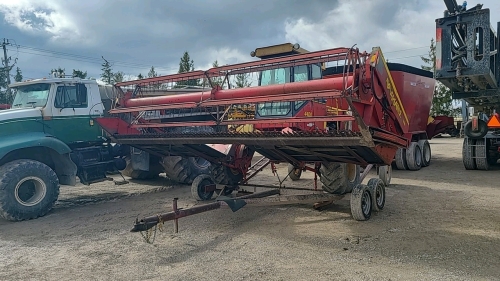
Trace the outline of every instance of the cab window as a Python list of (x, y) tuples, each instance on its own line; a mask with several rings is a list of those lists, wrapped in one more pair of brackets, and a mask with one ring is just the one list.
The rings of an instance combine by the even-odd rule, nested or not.
[(57, 87), (54, 105), (56, 109), (57, 108), (88, 108), (88, 100), (87, 89), (84, 84), (77, 84), (75, 85), (61, 85)]

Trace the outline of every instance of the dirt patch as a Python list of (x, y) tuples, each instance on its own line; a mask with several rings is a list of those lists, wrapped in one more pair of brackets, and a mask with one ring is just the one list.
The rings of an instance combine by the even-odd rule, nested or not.
[[(171, 210), (171, 200), (178, 196), (180, 208), (198, 204), (190, 196), (189, 187), (174, 185), (165, 178), (152, 183), (134, 182), (127, 185), (116, 186), (111, 183), (63, 188), (60, 200), (51, 214), (36, 220), (14, 223), (0, 220), (0, 280), (492, 280), (499, 279), (500, 243), (500, 213), (496, 210), (500, 204), (500, 191), (498, 187), (498, 171), (466, 171), (461, 164), (461, 139), (440, 138), (431, 141), (433, 157), (431, 165), (419, 171), (393, 171), (393, 181), (387, 192), (387, 202), (384, 211), (374, 214), (368, 222), (357, 222), (350, 217), (348, 197), (322, 211), (316, 211), (309, 205), (270, 207), (246, 207), (233, 214), (228, 208), (180, 219), (180, 233), (174, 234), (171, 221), (164, 224), (163, 232), (157, 232), (155, 244), (146, 244), (139, 234), (129, 232), (136, 217), (152, 215)], [(313, 187), (313, 173), (304, 173), (302, 179), (296, 182), (286, 181), (287, 186)], [(267, 170), (251, 181), (258, 184), (268, 184), (276, 181), (271, 172)], [(279, 170), (282, 177), (286, 174), (286, 165), (280, 165)]]

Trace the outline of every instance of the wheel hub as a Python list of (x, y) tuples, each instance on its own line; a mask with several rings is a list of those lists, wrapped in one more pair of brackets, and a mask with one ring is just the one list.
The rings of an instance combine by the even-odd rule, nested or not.
[(47, 191), (46, 185), (43, 180), (37, 177), (29, 176), (31, 177), (26, 177), (19, 181), (15, 188), (15, 198), (18, 203), (24, 206), (30, 207), (35, 205), (41, 202), (45, 196)]

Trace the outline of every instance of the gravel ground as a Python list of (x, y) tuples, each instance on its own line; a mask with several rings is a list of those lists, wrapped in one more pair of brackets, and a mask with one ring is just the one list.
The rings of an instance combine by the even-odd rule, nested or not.
[[(158, 231), (153, 245), (146, 243), (139, 233), (129, 233), (136, 217), (152, 215), (171, 210), (171, 200), (178, 196), (180, 208), (198, 204), (190, 196), (189, 186), (173, 185), (164, 178), (153, 183), (135, 182), (117, 187), (111, 183), (63, 188), (60, 199), (55, 209), (45, 217), (36, 220), (14, 223), (0, 220), (0, 280), (500, 280), (500, 225), (498, 171), (465, 171), (461, 162), (461, 139), (439, 138), (431, 141), (433, 156), (432, 165), (416, 172), (394, 170), (391, 186), (387, 188), (387, 200), (385, 210), (374, 214), (368, 222), (356, 222), (350, 216), (348, 197), (321, 211), (316, 211), (309, 205), (299, 205), (271, 207), (246, 207), (235, 213), (225, 208), (181, 219), (179, 233), (174, 234), (171, 221), (164, 224), (162, 233)], [(287, 185), (313, 187), (312, 173), (305, 173), (299, 182), (286, 181)], [(268, 184), (276, 178), (267, 170), (255, 178), (252, 183)], [(286, 175), (286, 165), (279, 165), (281, 176)]]

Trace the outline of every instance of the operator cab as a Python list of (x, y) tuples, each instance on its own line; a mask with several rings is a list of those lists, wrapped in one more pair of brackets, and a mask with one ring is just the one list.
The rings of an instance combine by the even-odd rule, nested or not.
[[(309, 65), (305, 65), (283, 68), (267, 70), (262, 71), (259, 75), (258, 85), (263, 86), (313, 80), (322, 79), (322, 69), (321, 64), (313, 64)], [(277, 101), (273, 102), (257, 103), (255, 119), (256, 118), (289, 117), (294, 116), (303, 108), (307, 101)], [(297, 44), (287, 43), (268, 47), (258, 48), (255, 51), (251, 52), (251, 56), (265, 59), (307, 53), (308, 51), (302, 48)]]

